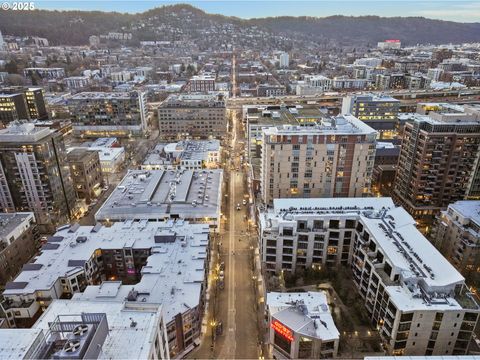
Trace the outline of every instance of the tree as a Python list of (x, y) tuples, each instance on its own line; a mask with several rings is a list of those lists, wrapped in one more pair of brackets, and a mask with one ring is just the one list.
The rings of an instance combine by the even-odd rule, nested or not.
[(21, 86), (25, 85), (25, 79), (21, 76), (17, 74), (10, 74), (6, 77), (5, 82), (5, 84), (11, 86)]
[(14, 60), (9, 61), (11, 62), (6, 63), (5, 67), (5, 71), (9, 73), (10, 74), (18, 74), (18, 69), (17, 62)]

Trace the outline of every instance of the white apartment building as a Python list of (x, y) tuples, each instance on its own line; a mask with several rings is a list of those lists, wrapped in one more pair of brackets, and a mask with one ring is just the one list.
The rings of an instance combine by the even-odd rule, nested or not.
[(274, 207), (260, 214), (261, 248), (265, 270), (269, 272), (294, 271), (299, 268), (313, 266), (348, 265), (352, 268), (354, 282), (365, 303), (365, 307), (373, 325), (377, 327), (386, 349), (392, 355), (466, 355), (480, 309), (478, 304), (466, 285), (463, 277), (435, 248), (417, 229), (415, 221), (403, 208), (395, 206), (390, 198), (333, 199), (278, 199), (274, 201)]
[(21, 273), (11, 282), (6, 285), (1, 305), (10, 327), (30, 327), (42, 313), (58, 299), (67, 298), (95, 303), (104, 302), (106, 306), (113, 306), (117, 303), (150, 305), (162, 304), (164, 321), (167, 331), (168, 348), (172, 357), (180, 357), (198, 344), (204, 308), (209, 258), (209, 226), (205, 224), (190, 224), (182, 220), (162, 222), (152, 222), (143, 220), (114, 223), (111, 227), (104, 227), (100, 224), (93, 226), (67, 225), (58, 229), (54, 236), (49, 237), (40, 254), (33, 262), (25, 265)]
[(336, 327), (329, 309), (326, 292), (287, 293), (267, 292), (266, 309), (269, 327), (269, 345), (271, 354), (277, 359), (312, 359), (337, 357), (340, 335)]
[(330, 91), (332, 87), (332, 80), (322, 75), (305, 75), (303, 82), (299, 82), (296, 89), (296, 95), (311, 95), (323, 92)]
[(90, 77), (86, 76), (74, 76), (72, 77), (64, 78), (63, 81), (65, 85), (68, 89), (80, 89), (85, 87), (89, 85), (90, 83)]
[(309, 127), (286, 125), (263, 129), (261, 164), (261, 199), (266, 204), (271, 204), (274, 198), (295, 197), (359, 197), (369, 195), (375, 153), (376, 131), (352, 115), (345, 115), (336, 117), (323, 119), (317, 125)]
[(288, 68), (289, 66), (289, 54), (286, 52), (284, 52), (279, 55), (279, 64), (280, 68)]

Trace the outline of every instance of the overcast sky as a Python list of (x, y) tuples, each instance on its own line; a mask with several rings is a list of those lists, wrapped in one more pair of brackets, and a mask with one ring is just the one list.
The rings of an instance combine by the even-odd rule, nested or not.
[(333, 1), (315, 0), (300, 1), (284, 0), (249, 0), (245, 1), (229, 0), (177, 1), (133, 0), (99, 0), (95, 1), (87, 0), (63, 0), (59, 1), (37, 0), (35, 4), (36, 8), (62, 10), (89, 10), (112, 11), (135, 13), (140, 12), (163, 5), (181, 3), (188, 3), (209, 13), (214, 13), (245, 18), (276, 16), (314, 16), (321, 17), (335, 15), (358, 16), (362, 15), (395, 16), (422, 16), (430, 18), (463, 22), (480, 22), (480, 1), (425, 0), (421, 1), (407, 0), (337, 0)]

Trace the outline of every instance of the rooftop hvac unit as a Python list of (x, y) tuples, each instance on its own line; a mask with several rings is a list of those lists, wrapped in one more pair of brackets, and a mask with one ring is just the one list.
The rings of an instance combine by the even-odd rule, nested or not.
[(95, 331), (92, 325), (84, 324), (80, 324), (75, 326), (71, 332), (67, 334), (67, 340), (64, 345), (62, 349), (53, 354), (53, 359), (81, 359), (85, 354), (90, 343), (92, 337)]

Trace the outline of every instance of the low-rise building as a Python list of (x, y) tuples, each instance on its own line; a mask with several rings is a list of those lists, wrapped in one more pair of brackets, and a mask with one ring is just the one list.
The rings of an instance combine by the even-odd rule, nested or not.
[(180, 169), (176, 170), (130, 170), (95, 215), (97, 221), (106, 222), (132, 220), (164, 221), (170, 219), (182, 219), (197, 223), (206, 223), (215, 228), (220, 225), (220, 210), (222, 198), (222, 179), (223, 173), (221, 169), (207, 170), (193, 170)]
[(55, 299), (71, 298), (89, 303), (104, 302), (105, 306), (117, 306), (123, 302), (126, 306), (162, 304), (163, 314), (171, 357), (179, 357), (197, 344), (200, 335), (207, 283), (209, 256), (209, 226), (205, 224), (190, 224), (181, 220), (164, 222), (151, 222), (144, 220), (137, 222), (114, 223), (111, 227), (70, 225), (59, 229), (42, 248), (42, 252), (32, 263), (26, 264), (22, 272), (11, 282), (7, 283), (3, 296), (4, 300), (1, 305), (10, 326), (23, 327), (32, 325), (48, 306), (56, 304)]
[(4, 286), (9, 281), (13, 279), (21, 270), (24, 264), (28, 262), (35, 254), (37, 247), (38, 234), (35, 223), (35, 219), (33, 213), (26, 212), (22, 213), (0, 213), (0, 286)]
[(153, 304), (114, 302), (110, 303), (102, 302), (70, 300), (55, 300), (31, 329), (0, 329), (0, 352), (4, 358), (61, 359), (71, 358), (80, 359), (169, 359), (168, 346), (161, 305)]
[(133, 91), (129, 92), (84, 92), (73, 95), (67, 100), (68, 107), (72, 117), (73, 130), (75, 135), (83, 135), (88, 137), (111, 136), (117, 136), (142, 135), (147, 128), (147, 118), (146, 97), (144, 93), (140, 91)]
[(338, 350), (340, 334), (335, 325), (329, 307), (326, 292), (285, 293), (267, 292), (267, 312), (269, 327), (269, 344), (272, 355), (277, 359), (315, 359), (336, 357)]
[(148, 153), (143, 163), (140, 167), (143, 170), (154, 170), (181, 169), (198, 170), (206, 168), (219, 168), (221, 160), (221, 148), (219, 140), (214, 139), (210, 140), (185, 140), (174, 143), (163, 143), (157, 144), (153, 150)]

